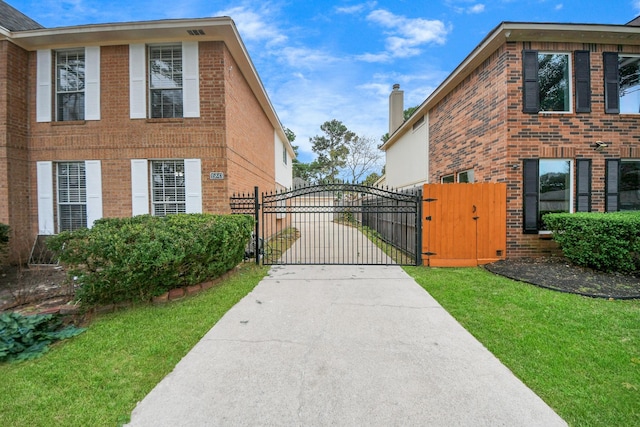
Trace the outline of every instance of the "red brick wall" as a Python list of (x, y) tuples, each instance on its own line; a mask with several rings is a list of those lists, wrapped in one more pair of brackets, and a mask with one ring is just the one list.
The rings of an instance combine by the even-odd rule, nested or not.
[(27, 116), (28, 80), (24, 71), (28, 68), (28, 55), (26, 51), (7, 41), (0, 41), (0, 222), (10, 225), (11, 229), (9, 258), (8, 262), (14, 263), (26, 261), (33, 241), (28, 237), (29, 225), (29, 212), (28, 208), (29, 196), (28, 156), (27, 145)]
[[(604, 114), (604, 96), (602, 51), (618, 51), (618, 46), (610, 46), (574, 43), (508, 43), (503, 46), (433, 109), (430, 114), (430, 182), (438, 182), (442, 175), (473, 168), (476, 182), (507, 182), (507, 256), (511, 257), (544, 255), (558, 252), (556, 245), (550, 240), (540, 239), (539, 235), (523, 234), (522, 160), (526, 158), (563, 158), (568, 159), (585, 158), (592, 159), (592, 210), (604, 211), (604, 163), (606, 158), (640, 158), (640, 135), (637, 131), (640, 116)], [(578, 50), (590, 50), (592, 103), (592, 113), (544, 114), (528, 114), (522, 112), (522, 49), (556, 52), (572, 52)], [(601, 152), (595, 152), (592, 145), (598, 140), (610, 142), (610, 147)], [(640, 47), (621, 45), (621, 53), (640, 53)], [(571, 85), (575, 92), (575, 81)]]
[[(201, 118), (167, 119), (129, 119), (129, 46), (102, 46), (101, 51), (101, 121), (37, 123), (35, 118), (36, 80), (36, 52), (29, 53), (28, 82), (29, 116), (30, 134), (26, 136), (30, 155), (28, 189), (32, 197), (21, 201), (22, 209), (30, 213), (29, 222), (30, 240), (34, 237), (38, 230), (36, 161), (102, 160), (103, 214), (106, 218), (131, 216), (131, 159), (200, 158), (202, 163), (202, 195), (204, 212), (229, 213), (229, 197), (232, 191), (245, 191), (259, 184), (262, 188), (273, 187), (275, 178), (273, 159), (273, 129), (223, 42), (201, 42), (199, 48)], [(224, 172), (225, 180), (209, 180), (209, 172)]]
[(257, 184), (261, 191), (268, 191), (275, 190), (275, 175), (274, 130), (267, 117), (254, 96), (247, 82), (227, 49), (225, 49), (225, 70), (227, 133), (228, 169), (230, 191), (235, 192), (251, 191)]

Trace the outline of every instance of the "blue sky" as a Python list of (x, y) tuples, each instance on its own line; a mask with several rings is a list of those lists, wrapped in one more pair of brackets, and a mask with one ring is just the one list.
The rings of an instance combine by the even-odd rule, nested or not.
[(504, 21), (624, 24), (640, 14), (640, 0), (395, 0), (366, 1), (338, 0), (334, 1), (254, 0), (223, 1), (207, 0), (173, 0), (167, 3), (133, 0), (7, 0), (8, 3), (46, 27), (177, 18), (194, 18), (225, 15), (233, 18), (283, 125), (293, 130), (297, 137), (294, 144), (300, 146), (300, 161), (307, 162), (312, 159), (310, 137), (321, 134), (320, 125), (335, 118), (359, 135), (378, 140), (388, 129), (388, 97), (394, 83), (399, 83), (405, 92), (405, 108), (420, 104), (495, 26)]

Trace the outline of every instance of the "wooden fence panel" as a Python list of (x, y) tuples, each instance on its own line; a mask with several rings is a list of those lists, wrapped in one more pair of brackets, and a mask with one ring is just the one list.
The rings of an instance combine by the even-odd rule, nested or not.
[(484, 183), (475, 184), (425, 184), (423, 188), (423, 261), (426, 266), (475, 266), (505, 258), (506, 252), (506, 184)]

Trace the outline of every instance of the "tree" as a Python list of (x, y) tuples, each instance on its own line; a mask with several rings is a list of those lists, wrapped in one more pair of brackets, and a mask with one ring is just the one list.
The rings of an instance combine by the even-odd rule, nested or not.
[(381, 176), (377, 173), (373, 172), (367, 176), (363, 181), (362, 183), (363, 185), (372, 186), (379, 180)]
[(356, 137), (355, 133), (349, 131), (343, 123), (335, 119), (327, 122), (320, 126), (325, 135), (311, 137), (312, 149), (317, 155), (317, 159), (314, 161), (318, 179), (332, 181), (337, 179), (339, 175), (340, 169), (346, 165), (346, 158), (349, 151), (347, 144)]
[(370, 174), (375, 170), (379, 169), (380, 163), (383, 156), (382, 152), (377, 147), (374, 139), (367, 137), (361, 137), (355, 136), (344, 144), (348, 150), (344, 163), (344, 171), (343, 176), (348, 180), (354, 183), (358, 182), (368, 174)]

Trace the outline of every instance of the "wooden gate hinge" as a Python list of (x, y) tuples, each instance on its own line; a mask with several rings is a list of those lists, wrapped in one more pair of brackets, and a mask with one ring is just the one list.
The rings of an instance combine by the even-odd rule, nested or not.
[(435, 198), (426, 198), (428, 199), (423, 199), (424, 202), (433, 202), (439, 200)]
[(430, 256), (438, 255), (436, 253), (430, 252), (424, 252), (421, 254), (425, 255)]
[(425, 220), (431, 221), (432, 220), (432, 216), (427, 216), (426, 215)]

